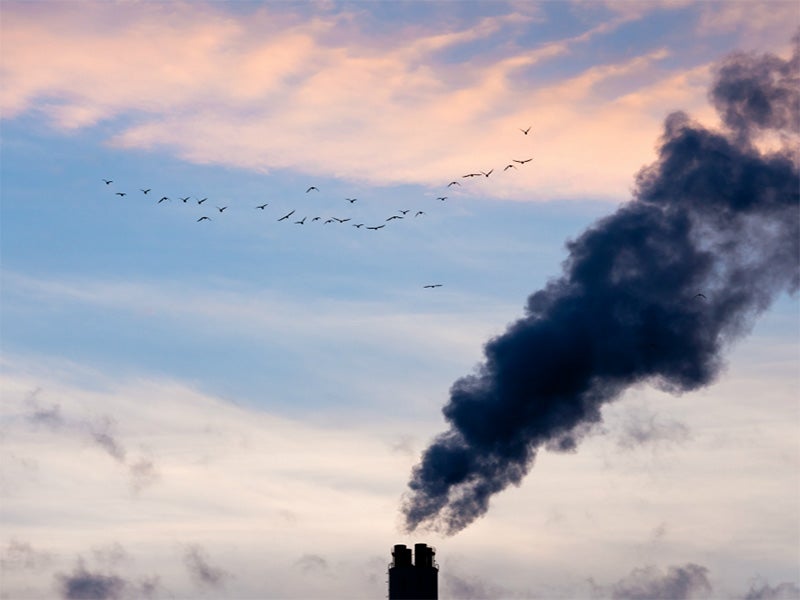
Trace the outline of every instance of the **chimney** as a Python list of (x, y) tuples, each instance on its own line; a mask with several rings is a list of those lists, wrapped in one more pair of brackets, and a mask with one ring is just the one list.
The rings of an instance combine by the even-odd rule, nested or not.
[(435, 549), (423, 543), (416, 543), (414, 547), (414, 561), (412, 565), (412, 553), (411, 549), (402, 544), (395, 545), (392, 551), (393, 561), (389, 566), (389, 600), (438, 600), (438, 566), (435, 561)]

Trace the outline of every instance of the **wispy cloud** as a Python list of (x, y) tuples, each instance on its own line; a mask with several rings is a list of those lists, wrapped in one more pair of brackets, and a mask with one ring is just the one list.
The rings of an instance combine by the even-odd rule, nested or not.
[[(650, 143), (668, 106), (643, 91), (666, 78), (647, 68), (667, 57), (659, 48), (632, 60), (590, 68), (568, 81), (536, 81), (526, 70), (564, 55), (638, 16), (619, 14), (578, 34), (528, 47), (498, 42), (505, 54), (488, 57), (465, 50), (471, 41), (503, 40), (532, 18), (520, 11), (481, 19), (474, 23), (449, 25), (443, 32), (423, 29), (375, 38), (367, 35), (357, 13), (327, 12), (310, 17), (274, 4), (244, 14), (226, 13), (224, 5), (86, 4), (56, 6), (50, 13), (17, 4), (5, 9), (3, 31), (6, 54), (2, 103), (6, 119), (36, 109), (63, 130), (88, 127), (112, 118), (118, 119), (113, 144), (134, 148), (169, 148), (187, 160), (263, 170), (288, 169), (379, 184), (400, 182), (439, 186), (466, 169), (500, 167), (522, 154), (537, 154), (537, 168), (508, 172), (491, 193), (511, 198), (542, 199), (580, 194), (625, 195), (629, 175), (652, 154)], [(610, 144), (623, 121), (627, 131), (648, 130), (626, 141), (629, 151), (584, 161), (573, 153)], [(613, 80), (629, 80), (628, 93), (637, 92), (646, 110), (635, 116), (597, 84)], [(681, 106), (696, 104), (703, 90), (685, 88)], [(523, 139), (517, 128), (536, 123), (537, 136)], [(565, 157), (570, 157), (571, 186), (564, 188)], [(462, 60), (442, 60), (443, 50), (462, 52)]]

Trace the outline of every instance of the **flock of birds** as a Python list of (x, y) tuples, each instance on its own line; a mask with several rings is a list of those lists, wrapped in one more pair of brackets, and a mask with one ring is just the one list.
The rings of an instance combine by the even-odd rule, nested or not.
[[(401, 209), (390, 215), (381, 223), (368, 225), (363, 222), (351, 222), (355, 219), (351, 216), (338, 217), (334, 216), (324, 217), (320, 215), (313, 216), (309, 221), (308, 215), (292, 220), (298, 209), (293, 209), (275, 220), (279, 222), (289, 221), (296, 225), (304, 225), (308, 223), (320, 222), (324, 225), (333, 224), (344, 224), (348, 223), (355, 228), (377, 231), (386, 227), (388, 223), (408, 218), (416, 219), (427, 214), (421, 210)], [(531, 162), (534, 158), (513, 159), (502, 168), (502, 172), (521, 167)], [(173, 199), (184, 204), (195, 203), (199, 206), (203, 206), (209, 199), (208, 197), (196, 198), (190, 196), (180, 197)], [(496, 170), (492, 168), (487, 171), (479, 170), (462, 175), (460, 179), (469, 179), (477, 177), (489, 178)], [(458, 179), (453, 179), (446, 186), (447, 190), (462, 185)], [(228, 210), (229, 205), (220, 206), (215, 204), (218, 216)], [(321, 192), (318, 187), (311, 185), (306, 189), (305, 194)], [(149, 198), (153, 188), (139, 188), (140, 193)], [(156, 200), (157, 204), (171, 202), (173, 198), (162, 196)], [(212, 221), (212, 217), (205, 214), (196, 219), (196, 222)], [(437, 283), (424, 285), (423, 289), (435, 289), (440, 287), (444, 284)], [(253, 206), (254, 209), (263, 211), (268, 207), (269, 202)], [(354, 205), (359, 199), (349, 197), (344, 199), (350, 206)], [(127, 192), (117, 191), (113, 194), (122, 198), (128, 196)], [(447, 201), (450, 196), (442, 195), (435, 198), (441, 202)], [(518, 129), (526, 136), (530, 133), (531, 127)], [(101, 179), (107, 187), (115, 182), (111, 179)]]

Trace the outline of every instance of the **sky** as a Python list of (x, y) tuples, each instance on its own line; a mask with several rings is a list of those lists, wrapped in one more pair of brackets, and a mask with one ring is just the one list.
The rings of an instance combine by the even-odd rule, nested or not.
[[(792, 57), (800, 12), (794, 2), (574, 2), (10, 2), (0, 3), (0, 334), (0, 499), (0, 598), (385, 598), (392, 545), (423, 542), (435, 547), (442, 598), (799, 598), (800, 590), (800, 305), (797, 294), (797, 253), (786, 252), (779, 270), (776, 247), (796, 249), (797, 193), (778, 195), (790, 208), (741, 231), (706, 217), (708, 238), (699, 242), (714, 268), (683, 288), (691, 315), (717, 314), (720, 285), (751, 290), (750, 303), (714, 331), (694, 379), (657, 369), (625, 379), (573, 428), (525, 435), (521, 474), (491, 492), (466, 519), (451, 520), (464, 488), (457, 482), (445, 504), (414, 521), (414, 508), (435, 497), (419, 470), (443, 440), (468, 439), (458, 394), (491, 370), (512, 324), (547, 312), (591, 241), (606, 231), (604, 252), (624, 263), (633, 247), (610, 225), (655, 203), (663, 190), (689, 205), (669, 167), (668, 145), (696, 131), (741, 160), (788, 169), (790, 186), (797, 191), (797, 125), (737, 124), (724, 109), (721, 67), (736, 52), (741, 64), (783, 64)], [(595, 331), (572, 313), (536, 351), (506, 343), (524, 373), (543, 371), (578, 330)], [(618, 338), (604, 330), (586, 344), (616, 356)], [(500, 417), (477, 420), (479, 432), (491, 432)], [(792, 147), (784, 164), (767, 160)], [(559, 381), (578, 381), (569, 368)]]

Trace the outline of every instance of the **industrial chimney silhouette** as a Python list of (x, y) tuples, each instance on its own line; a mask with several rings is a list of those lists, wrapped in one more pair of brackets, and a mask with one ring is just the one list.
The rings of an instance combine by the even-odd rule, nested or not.
[(395, 545), (392, 552), (393, 560), (389, 567), (389, 600), (438, 600), (438, 566), (434, 560), (435, 549), (423, 543), (417, 543), (414, 547), (414, 561), (412, 565), (412, 553), (411, 549), (402, 544)]

